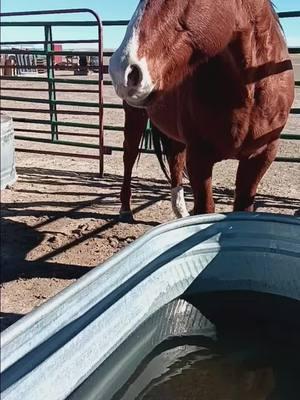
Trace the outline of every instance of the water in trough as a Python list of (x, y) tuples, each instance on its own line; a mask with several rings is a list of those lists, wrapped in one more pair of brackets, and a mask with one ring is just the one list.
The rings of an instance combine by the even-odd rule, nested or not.
[[(104, 375), (100, 370), (95, 372), (93, 378), (84, 384), (84, 393), (80, 389), (74, 399), (113, 400), (271, 400), (293, 400), (300, 399), (300, 361), (299, 329), (294, 322), (288, 320), (299, 304), (268, 295), (241, 295), (228, 293), (213, 295), (214, 301), (210, 295), (182, 300), (177, 300), (165, 306), (147, 320), (125, 341), (111, 358), (110, 376), (107, 382), (113, 389), (110, 396), (102, 384), (98, 385)], [(256, 315), (252, 309), (257, 309)]]

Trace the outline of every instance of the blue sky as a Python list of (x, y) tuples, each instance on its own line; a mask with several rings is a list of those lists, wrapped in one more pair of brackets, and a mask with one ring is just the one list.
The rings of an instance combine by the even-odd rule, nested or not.
[[(97, 12), (101, 19), (104, 20), (130, 19), (131, 16), (139, 0), (43, 0), (1, 0), (1, 12), (7, 12), (37, 10), (69, 8), (90, 8)], [(41, 28), (2, 28), (1, 41), (32, 40), (41, 40), (42, 34)], [(63, 39), (81, 39), (94, 38), (96, 33), (95, 28), (83, 28), (66, 27), (54, 29), (54, 40)], [(300, 46), (300, 23), (299, 18), (292, 18), (294, 19), (282, 20), (289, 46)], [(104, 47), (114, 48), (118, 46), (124, 33), (125, 28), (115, 27), (110, 28), (106, 27), (104, 31)], [(273, 0), (279, 11), (300, 10), (300, 5), (299, 0)], [(90, 18), (81, 14), (70, 19), (83, 19)], [(42, 17), (42, 19), (52, 19), (49, 17)], [(19, 20), (26, 20), (24, 16)], [(35, 20), (31, 16), (29, 20)]]

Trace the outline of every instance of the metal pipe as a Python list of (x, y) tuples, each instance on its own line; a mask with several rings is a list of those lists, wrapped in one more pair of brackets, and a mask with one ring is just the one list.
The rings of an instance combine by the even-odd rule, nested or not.
[(94, 80), (74, 79), (69, 79), (55, 78), (51, 79), (44, 77), (34, 77), (26, 76), (22, 77), (18, 76), (2, 76), (4, 75), (0, 76), (0, 80), (13, 81), (19, 81), (40, 82), (44, 82), (53, 81), (57, 83), (67, 84), (88, 85), (98, 85), (98, 80)]

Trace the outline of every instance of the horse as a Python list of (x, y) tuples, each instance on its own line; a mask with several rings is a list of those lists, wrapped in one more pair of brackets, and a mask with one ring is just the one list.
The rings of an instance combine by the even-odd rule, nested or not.
[[(148, 118), (147, 112), (143, 109), (135, 108), (123, 101), (123, 106), (125, 113), (124, 140), (123, 145), (124, 152), (123, 155), (123, 162), (124, 170), (122, 187), (120, 194), (121, 206), (119, 218), (121, 222), (133, 222), (133, 216), (130, 205), (131, 197), (131, 184), (132, 170), (139, 154), (139, 146), (147, 126)], [(161, 167), (171, 186), (171, 203), (174, 214), (178, 218), (184, 217), (189, 215), (184, 198), (183, 180), (183, 176), (185, 169), (185, 145), (172, 139), (165, 137), (155, 125), (152, 125), (152, 132), (155, 152)], [(163, 152), (165, 153), (169, 167), (170, 177), (169, 176), (163, 158)], [(161, 143), (163, 148), (161, 151)]]
[(273, 5), (270, 0), (141, 0), (129, 24), (123, 41), (110, 60), (109, 70), (117, 94), (131, 106), (144, 108), (155, 125), (167, 136), (186, 145), (186, 163), (194, 198), (194, 214), (214, 212), (215, 208), (212, 191), (212, 173), (214, 164), (225, 159), (238, 159), (236, 186), (233, 211), (253, 211), (257, 187), (275, 158), (278, 148), (280, 134), (285, 126), (294, 97), (294, 79), (292, 66), (283, 32)]

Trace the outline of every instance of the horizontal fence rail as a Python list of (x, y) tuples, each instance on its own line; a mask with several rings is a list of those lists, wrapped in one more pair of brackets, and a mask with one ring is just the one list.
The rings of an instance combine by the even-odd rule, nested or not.
[[(99, 172), (102, 177), (104, 170), (104, 154), (110, 154), (114, 151), (122, 151), (123, 147), (113, 146), (106, 146), (104, 142), (104, 132), (122, 132), (125, 127), (108, 124), (103, 124), (103, 116), (106, 109), (123, 110), (122, 104), (103, 102), (103, 86), (113, 86), (108, 76), (108, 62), (113, 53), (112, 51), (103, 51), (103, 27), (114, 27), (127, 26), (129, 20), (114, 20), (100, 21), (99, 17), (90, 9), (75, 9), (73, 10), (58, 10), (38, 12), (7, 13), (1, 14), (1, 27), (43, 27), (45, 34), (44, 40), (18, 41), (9, 41), (1, 42), (1, 55), (8, 56), (12, 54), (16, 57), (30, 56), (45, 60), (45, 64), (27, 66), (28, 71), (37, 70), (48, 76), (30, 76), (26, 75), (18, 76), (0, 76), (0, 81), (9, 83), (8, 87), (2, 87), (1, 99), (10, 105), (0, 105), (0, 111), (20, 114), (13, 118), (16, 123), (16, 139), (28, 141), (94, 149), (98, 149), (98, 155), (83, 154), (82, 157), (99, 159)], [(89, 70), (93, 70), (98, 79), (78, 77), (61, 77), (56, 73), (58, 66), (54, 64), (55, 57), (76, 58), (84, 57), (90, 60), (85, 67)], [(99, 28), (97, 38), (64, 40), (52, 40), (52, 29), (56, 27), (76, 27), (94, 27)], [(88, 21), (4, 21), (3, 17), (67, 14), (75, 14), (78, 13), (87, 13), (93, 16), (96, 20)], [(58, 49), (54, 46), (67, 44), (75, 44), (98, 45), (96, 50), (68, 50)], [(97, 96), (97, 101), (76, 101), (76, 94), (88, 94)], [(65, 140), (59, 139), (60, 136), (95, 139), (99, 142), (88, 143), (79, 141)], [(279, 18), (300, 18), (300, 11), (278, 13)], [(79, 65), (66, 62), (62, 69), (68, 73), (73, 73), (79, 69)], [(300, 134), (284, 132), (280, 137), (285, 140), (300, 140)], [(60, 117), (73, 116), (83, 116), (82, 122), (61, 120)], [(300, 157), (278, 157), (276, 161), (287, 161), (300, 162)], [(29, 87), (19, 86), (20, 83), (31, 83), (46, 84), (46, 87), (40, 88), (35, 86)], [(98, 123), (88, 123), (84, 120), (84, 116), (98, 117)], [(58, 99), (59, 94), (74, 94), (73, 100)], [(300, 54), (300, 47), (289, 47), (290, 54)], [(48, 97), (44, 98), (30, 96), (30, 92), (35, 93), (43, 93)], [(24, 49), (19, 46), (42, 46), (42, 49)], [(292, 108), (291, 114), (300, 115), (300, 108)], [(76, 133), (62, 130), (63, 127), (76, 129)], [(36, 128), (36, 125), (48, 126), (50, 130)], [(154, 153), (148, 149), (140, 149), (145, 153)], [(68, 153), (60, 153), (64, 155), (80, 156), (81, 155)], [(96, 65), (90, 63), (93, 57), (97, 60)], [(42, 118), (38, 115), (48, 114), (48, 118)], [(295, 81), (296, 87), (300, 87), (300, 81)], [(10, 67), (18, 70), (18, 65)], [(50, 133), (50, 138), (42, 137)], [(22, 104), (22, 108), (17, 107), (18, 103)], [(87, 132), (90, 128), (94, 133)], [(23, 148), (18, 151), (28, 151)], [(28, 128), (28, 123), (33, 128)], [(31, 115), (37, 115), (36, 119)]]

